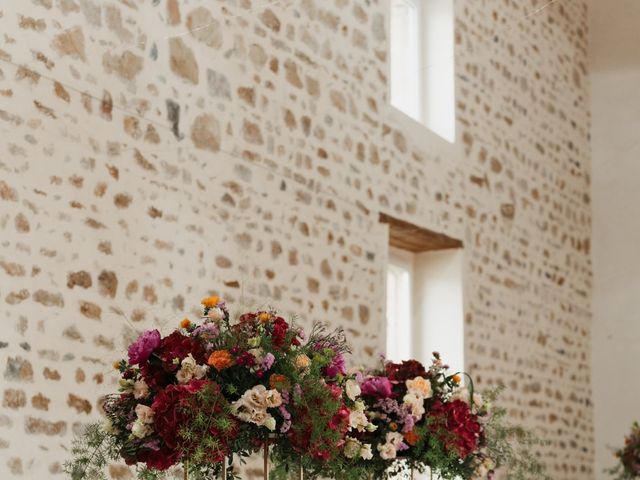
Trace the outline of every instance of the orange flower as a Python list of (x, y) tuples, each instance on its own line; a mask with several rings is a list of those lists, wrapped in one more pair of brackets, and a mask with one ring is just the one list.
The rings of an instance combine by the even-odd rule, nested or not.
[(187, 329), (188, 328), (191, 326), (191, 322), (188, 318), (184, 318), (180, 323), (181, 328)]
[(458, 374), (454, 374), (452, 378), (453, 382), (457, 384), (460, 384), (461, 380), (461, 376)]
[(418, 443), (420, 437), (416, 434), (414, 430), (411, 430), (411, 431), (404, 433), (404, 438), (409, 445), (414, 446)]
[(211, 366), (215, 368), (219, 371), (221, 371), (232, 366), (234, 362), (232, 356), (229, 351), (225, 350), (220, 350), (218, 351), (214, 351), (209, 357), (207, 363)]
[(397, 423), (393, 422), (392, 422), (389, 424), (389, 428), (393, 431), (397, 431), (398, 427)]
[(114, 361), (112, 365), (115, 370), (119, 370), (120, 368), (121, 361)]
[(276, 389), (278, 390), (287, 389), (290, 387), (290, 383), (288, 379), (285, 375), (277, 374), (271, 374), (269, 382), (271, 389)]
[(264, 324), (265, 323), (269, 322), (271, 318), (271, 314), (267, 312), (263, 312), (258, 315), (258, 317), (259, 321)]
[(220, 302), (220, 298), (214, 295), (203, 299), (201, 302), (202, 305), (208, 308), (212, 308), (216, 306)]

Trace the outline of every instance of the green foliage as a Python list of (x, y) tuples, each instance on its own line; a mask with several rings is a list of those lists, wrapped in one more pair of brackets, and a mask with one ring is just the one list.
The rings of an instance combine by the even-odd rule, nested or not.
[(96, 480), (106, 480), (105, 469), (110, 462), (120, 459), (120, 447), (115, 438), (104, 431), (101, 424), (97, 423), (86, 426), (83, 435), (74, 439), (71, 450), (74, 459), (64, 464), (64, 471), (70, 476), (72, 480), (83, 480), (88, 478)]
[[(497, 468), (501, 468), (508, 474), (508, 478), (514, 480), (550, 480), (544, 466), (531, 450), (536, 446), (543, 444), (532, 433), (519, 426), (510, 424), (507, 419), (507, 411), (502, 408), (492, 408), (490, 417), (485, 427), (486, 447), (489, 456), (496, 461)], [(491, 403), (495, 402), (502, 389), (496, 389), (485, 394), (485, 398)]]

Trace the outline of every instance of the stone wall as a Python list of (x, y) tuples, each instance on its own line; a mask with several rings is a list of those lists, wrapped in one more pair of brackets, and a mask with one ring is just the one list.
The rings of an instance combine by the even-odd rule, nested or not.
[[(506, 385), (504, 400), (514, 418), (534, 428), (551, 443), (540, 450), (555, 480), (593, 478), (589, 356), (591, 280), (587, 69), (587, 8), (584, 0), (564, 0), (545, 7), (543, 1), (457, 1), (457, 144), (453, 146), (401, 120), (387, 106), (386, 0), (102, 0), (24, 0), (0, 5), (0, 129), (0, 302), (5, 327), (0, 335), (3, 401), (0, 410), (0, 471), (5, 477), (49, 478), (60, 472), (73, 432), (96, 415), (95, 398), (113, 386), (110, 366), (134, 331), (156, 325), (170, 329), (208, 292), (220, 293), (238, 308), (272, 304), (307, 323), (317, 319), (344, 326), (353, 341), (355, 361), (372, 363), (384, 346), (384, 278), (388, 232), (378, 222), (378, 211), (466, 241), (465, 305), (467, 363), (483, 387)], [(129, 478), (125, 469), (113, 466), (113, 478)]]

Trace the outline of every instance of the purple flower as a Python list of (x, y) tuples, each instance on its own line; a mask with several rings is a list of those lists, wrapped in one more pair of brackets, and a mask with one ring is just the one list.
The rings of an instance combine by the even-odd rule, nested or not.
[(340, 374), (346, 374), (346, 368), (344, 356), (341, 354), (336, 354), (332, 360), (329, 366), (324, 369), (324, 375), (328, 378), (333, 378)]
[(406, 415), (404, 418), (404, 425), (402, 430), (404, 434), (405, 433), (410, 431), (413, 430), (415, 423), (415, 418), (411, 415)]
[(401, 451), (408, 450), (409, 448), (409, 447), (406, 443), (402, 442), (400, 442), (400, 443), (396, 445), (396, 451)]
[(142, 445), (145, 449), (146, 448), (150, 449), (154, 451), (159, 451), (160, 449), (160, 444), (159, 439), (153, 439), (155, 440), (148, 441)]
[(369, 395), (381, 398), (387, 398), (391, 397), (392, 393), (392, 385), (387, 377), (372, 377), (364, 381), (364, 382), (361, 386), (361, 390), (363, 395)]
[(275, 356), (270, 352), (265, 355), (265, 356), (262, 362), (261, 367), (262, 370), (265, 371), (269, 370), (272, 366), (275, 360)]
[(192, 334), (194, 336), (204, 336), (208, 338), (218, 337), (220, 331), (218, 325), (215, 323), (206, 323), (193, 330)]
[(128, 349), (129, 363), (133, 365), (144, 363), (149, 357), (154, 350), (160, 346), (161, 338), (160, 332), (157, 330), (149, 330), (141, 334), (135, 342), (130, 345)]

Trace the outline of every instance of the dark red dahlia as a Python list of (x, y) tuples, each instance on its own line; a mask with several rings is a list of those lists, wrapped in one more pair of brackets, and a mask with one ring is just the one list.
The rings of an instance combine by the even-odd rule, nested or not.
[(157, 356), (168, 366), (164, 368), (176, 370), (181, 367), (174, 363), (174, 359), (184, 360), (190, 353), (198, 363), (206, 363), (206, 355), (205, 350), (201, 344), (195, 338), (186, 336), (176, 330), (172, 334), (162, 339), (160, 346), (156, 352)]
[(272, 323), (272, 342), (274, 346), (279, 349), (283, 348), (286, 338), (289, 327), (288, 323), (281, 317), (276, 317)]
[(408, 360), (399, 364), (395, 363), (388, 363), (385, 367), (387, 377), (393, 382), (404, 383), (407, 379), (412, 379), (419, 376), (425, 378), (427, 377), (427, 372), (424, 366), (419, 361), (413, 360)]
[(477, 448), (480, 439), (481, 429), (477, 416), (471, 412), (469, 405), (463, 401), (459, 400), (444, 403), (438, 400), (433, 403), (429, 416), (432, 420), (430, 427), (434, 435), (443, 443), (448, 451), (456, 451), (461, 458), (464, 459)]

